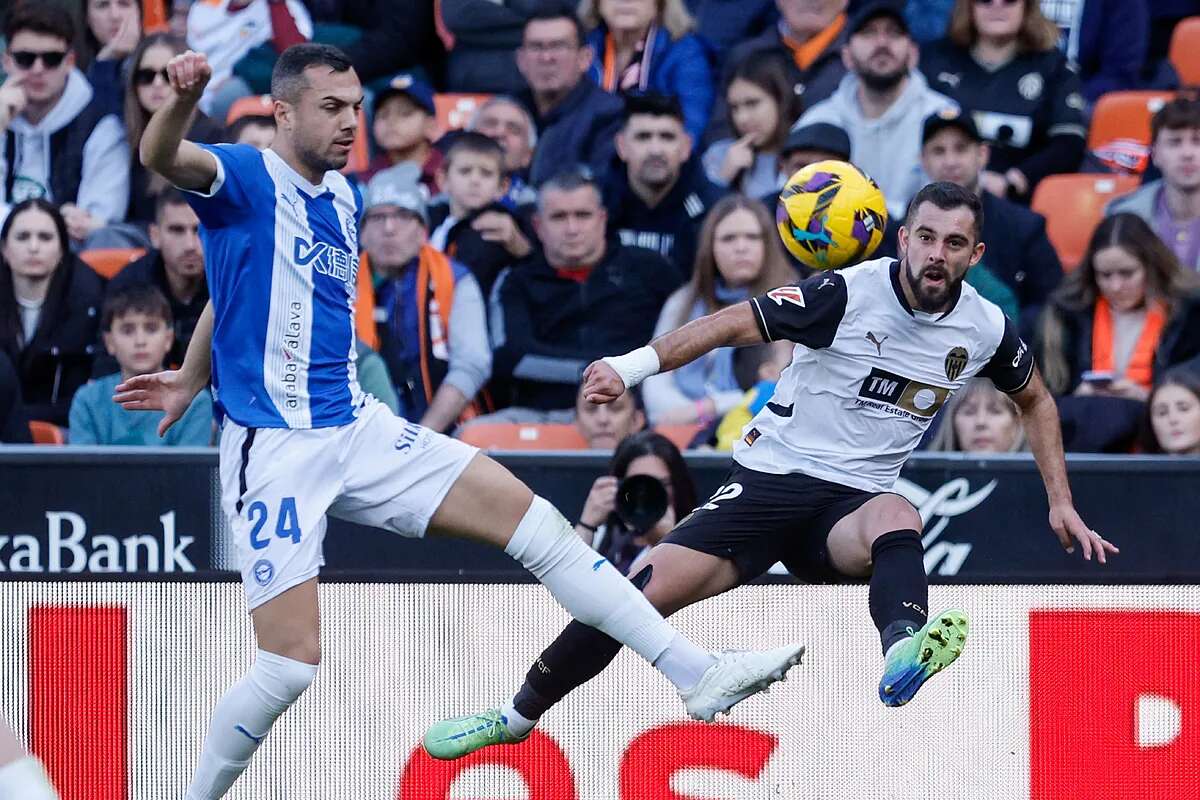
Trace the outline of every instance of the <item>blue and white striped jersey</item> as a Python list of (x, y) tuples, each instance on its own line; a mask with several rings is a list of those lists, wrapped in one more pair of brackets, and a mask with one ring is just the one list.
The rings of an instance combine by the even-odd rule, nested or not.
[(219, 411), (245, 427), (308, 429), (344, 425), (356, 417), (365, 399), (356, 379), (354, 317), (358, 265), (358, 223), (364, 208), (360, 192), (338, 172), (327, 172), (321, 185), (312, 185), (271, 150), (261, 152), (250, 145), (199, 145), (216, 156), (217, 175), (209, 191), (186, 193), (200, 220), (209, 290), (215, 316), (212, 349), (214, 397)]

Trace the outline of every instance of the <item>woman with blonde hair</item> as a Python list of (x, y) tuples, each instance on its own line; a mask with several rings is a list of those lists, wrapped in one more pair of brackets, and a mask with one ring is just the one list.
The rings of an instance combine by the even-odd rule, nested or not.
[(682, 0), (583, 0), (579, 9), (580, 20), (590, 31), (586, 41), (593, 53), (589, 76), (604, 90), (615, 94), (654, 93), (677, 97), (684, 112), (685, 126), (695, 145), (700, 143), (711, 112), (715, 91), (710, 49), (694, 32), (695, 23)]
[(1200, 359), (1200, 278), (1182, 268), (1174, 255), (1141, 218), (1128, 212), (1106, 217), (1095, 230), (1081, 265), (1067, 276), (1044, 310), (1037, 343), (1042, 373), (1048, 388), (1055, 394), (1099, 395), (1146, 401), (1156, 374), (1175, 364)]
[(1000, 453), (1025, 451), (1028, 447), (1018, 407), (1010, 397), (997, 389), (989, 379), (976, 377), (970, 380), (950, 401), (942, 412), (940, 425), (927, 447), (929, 451), (984, 453)]
[[(798, 279), (783, 250), (773, 222), (761, 202), (738, 195), (730, 195), (717, 202), (708, 214), (701, 229), (693, 278), (671, 295), (662, 308), (653, 339), (696, 319)], [(650, 377), (642, 385), (647, 414), (652, 424), (711, 424), (739, 403), (744, 393), (734, 374), (734, 348), (721, 348), (680, 369)]]
[(978, 129), (992, 148), (988, 165), (980, 177), (981, 188), (996, 195), (1028, 202), (1037, 183), (1048, 174), (1075, 172), (1084, 156), (1086, 129), (1080, 80), (1057, 45), (1059, 33), (1057, 26), (1043, 15), (1038, 0), (956, 0), (946, 38), (921, 49), (920, 67), (933, 89), (950, 96), (972, 113)]

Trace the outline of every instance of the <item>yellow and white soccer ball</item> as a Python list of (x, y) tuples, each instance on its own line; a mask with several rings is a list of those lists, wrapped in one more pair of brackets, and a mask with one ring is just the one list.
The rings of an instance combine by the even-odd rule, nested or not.
[(884, 196), (876, 182), (854, 165), (843, 161), (827, 160), (808, 165), (790, 177), (781, 191), (776, 216), (778, 231), (787, 250), (803, 264), (818, 270), (833, 269), (858, 263), (870, 257), (884, 238), (888, 217)]

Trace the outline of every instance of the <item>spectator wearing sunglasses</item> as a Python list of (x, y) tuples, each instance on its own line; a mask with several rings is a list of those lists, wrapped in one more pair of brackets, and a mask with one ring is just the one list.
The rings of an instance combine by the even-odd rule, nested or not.
[(8, 76), (0, 90), (0, 128), (5, 131), (0, 161), (0, 215), (6, 215), (11, 206), (28, 198), (43, 198), (59, 206), (71, 239), (78, 243), (108, 223), (122, 220), (128, 203), (130, 158), (121, 121), (95, 93), (83, 74), (76, 68), (72, 45), (76, 30), (69, 13), (55, 4), (25, 1), (13, 8), (3, 29), (9, 46), (2, 63)]
[[(185, 40), (172, 34), (158, 33), (144, 37), (130, 57), (132, 67), (126, 79), (123, 104), (124, 122), (131, 160), (130, 181), (131, 191), (125, 221), (144, 228), (155, 221), (156, 197), (168, 187), (167, 181), (143, 167), (137, 155), (143, 134), (153, 113), (165, 104), (172, 94), (166, 75), (166, 65), (169, 60), (187, 49)], [(211, 144), (228, 141), (225, 127), (196, 109), (186, 134), (187, 140)]]

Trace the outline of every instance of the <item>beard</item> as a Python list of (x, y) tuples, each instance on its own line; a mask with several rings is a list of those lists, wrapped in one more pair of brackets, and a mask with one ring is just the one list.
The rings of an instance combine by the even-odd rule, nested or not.
[(876, 72), (866, 68), (860, 69), (858, 73), (859, 78), (866, 87), (874, 92), (883, 93), (894, 89), (908, 74), (907, 66), (901, 66), (889, 72)]
[(673, 184), (679, 177), (679, 170), (672, 170), (669, 164), (662, 160), (648, 161), (638, 170), (637, 177), (642, 184), (656, 191), (660, 191)]
[[(944, 310), (950, 298), (956, 296), (966, 275), (952, 280), (950, 271), (945, 265), (934, 265), (923, 267), (919, 272), (915, 271), (913, 265), (906, 259), (904, 263), (905, 276), (916, 300), (918, 309), (927, 313), (936, 313)], [(940, 287), (929, 287), (924, 284), (922, 279), (932, 273), (941, 277), (942, 283)]]

